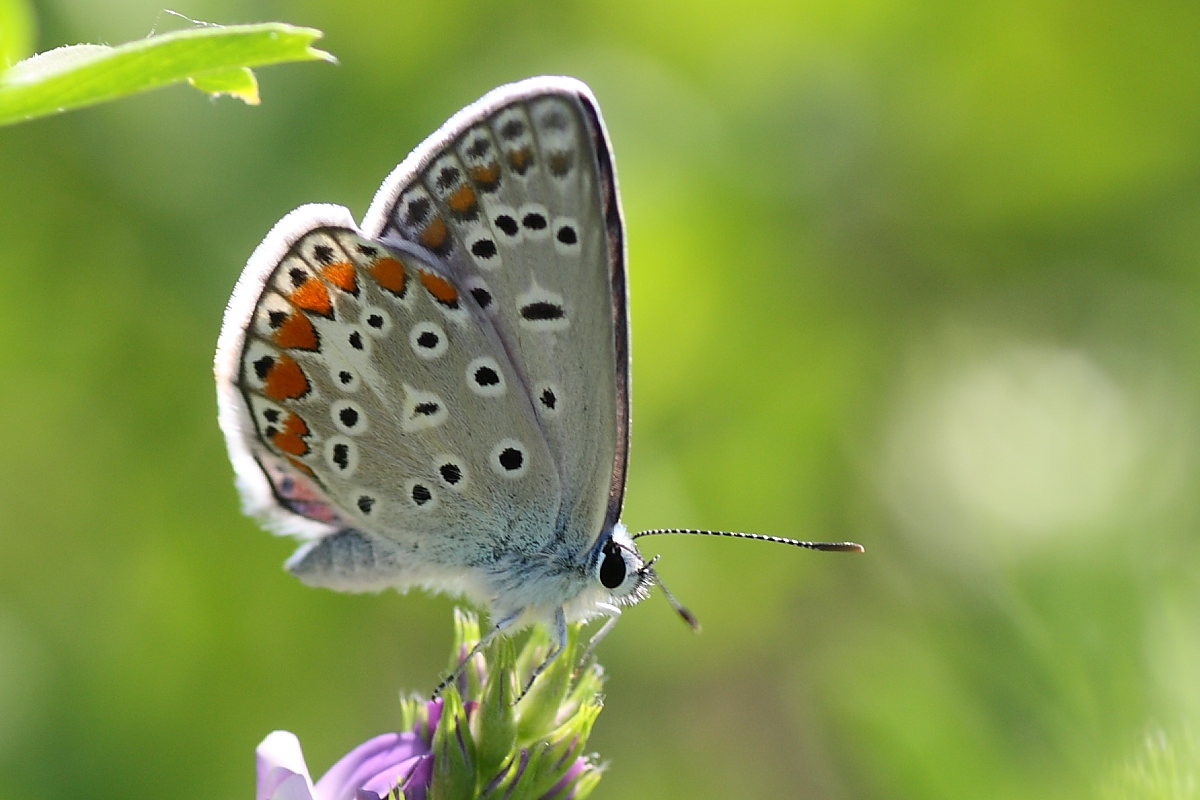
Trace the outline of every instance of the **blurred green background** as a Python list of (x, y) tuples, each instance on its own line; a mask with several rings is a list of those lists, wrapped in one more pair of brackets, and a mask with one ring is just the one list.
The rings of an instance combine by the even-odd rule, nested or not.
[[(316, 775), (355, 744), (398, 723), (397, 691), (429, 691), (448, 657), (452, 600), (421, 595), (346, 596), (305, 588), (280, 569), (292, 547), (241, 516), (216, 419), (210, 361), (224, 304), (246, 257), (277, 218), (303, 201), (341, 202), (360, 216), (385, 173), (452, 112), (497, 84), (539, 73), (570, 73), (592, 84), (610, 125), (627, 217), (634, 345), (633, 445), (625, 519), (631, 527), (704, 526), (865, 543), (866, 556), (835, 556), (718, 540), (647, 539), (671, 588), (705, 624), (696, 638), (657, 596), (629, 612), (598, 653), (609, 673), (607, 704), (591, 743), (611, 765), (596, 797), (1057, 798), (1170, 795), (1129, 777), (1150, 762), (1197, 776), (1200, 651), (1198, 372), (1200, 349), (1200, 4), (999, 0), (978, 4), (827, 0), (792, 2), (339, 3), (193, 0), (175, 10), (216, 23), (279, 20), (321, 28), (339, 61), (264, 69), (259, 109), (177, 88), (0, 130), (0, 527), (0, 798), (250, 798), (255, 744), (276, 727), (297, 732)], [(116, 44), (180, 25), (149, 0), (37, 2), (38, 49), (83, 41)]]

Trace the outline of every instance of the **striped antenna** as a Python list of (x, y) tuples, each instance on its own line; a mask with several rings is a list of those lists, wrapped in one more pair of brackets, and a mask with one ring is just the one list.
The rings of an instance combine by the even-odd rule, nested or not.
[(813, 550), (835, 552), (865, 552), (865, 548), (859, 544), (851, 542), (821, 542), (803, 541), (789, 538), (752, 533), (708, 530), (700, 529), (667, 528), (642, 531), (632, 535), (635, 540), (644, 536), (672, 534), (703, 535), (755, 540), (784, 544)]
[[(838, 552), (865, 552), (865, 548), (861, 545), (851, 542), (821, 542), (803, 541), (789, 538), (742, 532), (719, 531), (700, 529), (666, 528), (642, 531), (630, 536), (635, 540), (644, 536), (676, 534), (716, 536), (772, 542), (821, 551)], [(661, 578), (653, 568), (659, 557), (655, 556), (643, 567), (643, 571), (652, 577), (676, 612), (685, 620), (694, 631), (699, 632), (700, 628), (699, 621), (691, 611), (681, 604), (663, 583)]]

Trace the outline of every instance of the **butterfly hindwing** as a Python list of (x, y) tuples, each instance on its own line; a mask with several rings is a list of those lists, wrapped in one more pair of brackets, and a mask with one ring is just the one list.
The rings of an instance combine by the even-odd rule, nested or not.
[(550, 527), (559, 496), (558, 475), (519, 379), (487, 318), (464, 297), (442, 265), (365, 238), (346, 223), (298, 209), (274, 230), (246, 269), (255, 279), (229, 309), (244, 333), (222, 402), (237, 409), (238, 424), (229, 442), (255, 459), (276, 501), (323, 536), (347, 528), (409, 548), (420, 548), (427, 573), (488, 563), (497, 548), (536, 546), (519, 538)]

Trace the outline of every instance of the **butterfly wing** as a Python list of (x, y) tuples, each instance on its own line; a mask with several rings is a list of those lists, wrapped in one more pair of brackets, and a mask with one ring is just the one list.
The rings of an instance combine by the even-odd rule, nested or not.
[(531, 606), (560, 607), (578, 593), (588, 548), (618, 517), (624, 482), (628, 410), (628, 362), (622, 226), (607, 138), (594, 101), (586, 87), (571, 79), (536, 78), (496, 90), (460, 112), (393, 171), (371, 204), (361, 233), (341, 206), (304, 206), (281, 220), (251, 257), (227, 309), (216, 362), (220, 417), (246, 506), (277, 530), (313, 539), (288, 565), (309, 583), (353, 590), (420, 584), (463, 592), (505, 618)]
[(319, 540), (292, 565), (308, 582), (350, 590), (418, 583), (465, 592), (484, 603), (491, 596), (473, 571), (494, 561), (497, 549), (524, 546), (513, 538), (552, 526), (559, 495), (558, 474), (516, 373), (487, 318), (461, 294), (437, 260), (393, 251), (359, 234), (344, 208), (308, 205), (283, 218), (252, 257), (227, 310), (217, 369), (222, 423), (249, 510), (266, 516), (273, 527)]
[(496, 89), (456, 115), (395, 169), (374, 198), (363, 225), (369, 236), (390, 242), (403, 241), (434, 252), (487, 313), (529, 396), (558, 471), (563, 492), (554, 535), (580, 559), (600, 534), (617, 522), (623, 496), (628, 442), (629, 366), (623, 227), (609, 142), (596, 102), (587, 86), (571, 78), (540, 77)]

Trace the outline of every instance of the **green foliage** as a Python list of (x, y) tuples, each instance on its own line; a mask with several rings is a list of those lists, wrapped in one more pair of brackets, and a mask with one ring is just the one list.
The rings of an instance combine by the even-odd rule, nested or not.
[(1195, 800), (1200, 797), (1200, 745), (1193, 736), (1185, 734), (1173, 736), (1159, 730), (1145, 736), (1140, 750), (1118, 767), (1101, 787), (1101, 800)]
[(33, 20), (29, 5), (23, 0), (0, 0), (0, 76), (8, 66), (25, 57), (31, 51), (33, 35)]
[[(445, 798), (543, 798), (560, 780), (565, 783), (555, 795), (584, 799), (599, 780), (599, 769), (589, 762), (577, 767), (577, 759), (588, 757), (585, 748), (601, 708), (602, 670), (595, 664), (577, 665), (573, 658), (580, 632), (579, 625), (569, 628), (569, 646), (545, 671), (528, 695), (515, 703), (517, 679), (546, 658), (552, 643), (543, 628), (532, 631), (518, 654), (511, 639), (495, 641), (484, 653), (474, 657), (461, 678), (467, 689), (461, 694), (457, 681), (445, 689), (441, 720), (433, 740), (434, 764), (433, 796)], [(477, 617), (455, 609), (455, 666), (480, 638)], [(419, 708), (417, 700), (408, 700), (406, 718)], [(465, 710), (464, 698), (473, 707), (470, 714)], [(566, 693), (557, 690), (561, 685), (570, 688)]]
[[(116, 47), (86, 44), (60, 47), (18, 62), (0, 75), (0, 125), (23, 121), (53, 113), (112, 100), (185, 80), (208, 94), (232, 94), (253, 105), (258, 103), (257, 85), (250, 67), (300, 60), (334, 60), (330, 54), (312, 47), (311, 43), (322, 35), (320, 31), (277, 23), (251, 25), (205, 27), (153, 36)], [(13, 40), (5, 52), (15, 52), (22, 42)]]

